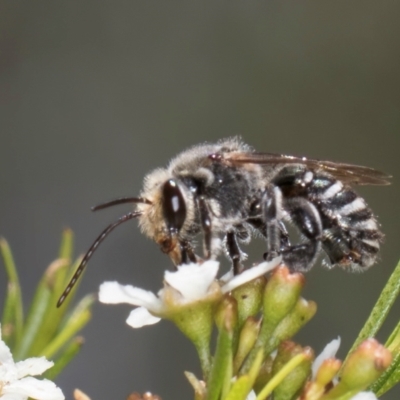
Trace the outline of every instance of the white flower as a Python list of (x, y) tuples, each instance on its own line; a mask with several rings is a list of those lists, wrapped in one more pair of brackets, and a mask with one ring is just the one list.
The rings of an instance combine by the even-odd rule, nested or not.
[(1, 338), (1, 326), (0, 328), (0, 400), (27, 400), (28, 397), (39, 400), (64, 400), (64, 396), (61, 390), (53, 382), (46, 379), (40, 380), (27, 375), (39, 375), (54, 365), (54, 363), (45, 359), (45, 357), (36, 357), (15, 363), (10, 350)]
[(270, 262), (264, 262), (243, 272), (236, 276), (226, 274), (223, 278), (222, 284), (216, 279), (219, 267), (219, 262), (212, 260), (207, 261), (202, 264), (187, 264), (179, 266), (176, 272), (166, 271), (164, 275), (164, 288), (159, 291), (158, 296), (151, 292), (129, 285), (122, 285), (116, 282), (105, 282), (100, 286), (99, 295), (99, 300), (104, 303), (111, 304), (127, 303), (138, 307), (131, 312), (126, 322), (131, 326), (136, 328), (157, 323), (164, 316), (174, 307), (181, 306), (213, 297), (220, 296), (251, 280), (263, 275), (280, 264), (282, 258), (278, 257)]
[(256, 395), (254, 391), (252, 390), (248, 395), (246, 399), (247, 400), (256, 400)]
[(315, 379), (316, 374), (322, 364), (326, 359), (333, 358), (335, 357), (338, 350), (340, 346), (341, 340), (339, 336), (338, 338), (333, 340), (325, 346), (322, 352), (317, 356), (312, 365), (312, 378)]

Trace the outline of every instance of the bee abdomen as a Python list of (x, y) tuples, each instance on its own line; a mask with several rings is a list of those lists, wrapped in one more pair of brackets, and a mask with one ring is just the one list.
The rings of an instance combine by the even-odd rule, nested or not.
[(324, 236), (322, 240), (323, 246), (330, 259), (331, 264), (347, 268), (356, 271), (361, 271), (375, 264), (383, 236), (375, 217), (363, 198), (357, 195), (355, 191), (341, 182), (330, 177), (324, 176), (320, 177), (316, 176), (309, 188), (309, 193), (321, 214)]

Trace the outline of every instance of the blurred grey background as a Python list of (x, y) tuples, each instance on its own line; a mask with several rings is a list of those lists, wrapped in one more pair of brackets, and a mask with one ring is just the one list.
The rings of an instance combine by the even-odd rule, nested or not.
[[(0, 1), (0, 233), (10, 241), (20, 271), (26, 303), (33, 292), (33, 284), (57, 253), (62, 229), (68, 226), (75, 231), (77, 252), (84, 252), (101, 230), (130, 207), (126, 206), (90, 214), (90, 206), (122, 195), (138, 195), (145, 172), (167, 163), (169, 159), (188, 146), (237, 134), (260, 151), (291, 153), (370, 166), (394, 174), (392, 187), (364, 187), (359, 190), (380, 218), (386, 237), (380, 263), (363, 275), (352, 275), (339, 270), (328, 271), (316, 266), (308, 275), (304, 297), (318, 301), (318, 314), (296, 338), (304, 345), (311, 345), (319, 352), (327, 342), (340, 335), (342, 339), (341, 357), (347, 352), (399, 257), (399, 223), (400, 65), (400, 2), (389, 0), (366, 0), (318, 2), (290, 1), (236, 2), (38, 1)], [(192, 345), (168, 322), (134, 331), (125, 324), (130, 307), (96, 305), (91, 325), (84, 331), (86, 342), (81, 353), (58, 380), (68, 399), (77, 386), (96, 400), (125, 398), (130, 392), (151, 390), (166, 399), (192, 399), (192, 392), (183, 375), (183, 370), (199, 371)], [(161, 284), (162, 272), (170, 263), (154, 244), (141, 235), (134, 221), (119, 228), (105, 242), (92, 259), (80, 289), (80, 295), (96, 290), (103, 280), (117, 280), (157, 291)], [(400, 317), (398, 302), (380, 333), (383, 341)], [(0, 268), (0, 291), (5, 291), (5, 274)], [(390, 392), (384, 399), (399, 399), (400, 390)]]

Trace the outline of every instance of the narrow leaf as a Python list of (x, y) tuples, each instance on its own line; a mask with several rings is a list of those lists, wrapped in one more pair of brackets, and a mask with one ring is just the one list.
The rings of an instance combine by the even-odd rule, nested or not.
[(400, 289), (400, 261), (391, 275), (382, 292), (363, 327), (349, 352), (344, 364), (347, 360), (348, 357), (357, 346), (367, 338), (374, 337), (382, 325), (399, 293)]
[(0, 249), (4, 263), (8, 279), (7, 292), (3, 313), (2, 323), (3, 329), (3, 339), (8, 344), (13, 347), (18, 344), (22, 337), (23, 319), (23, 307), (21, 290), (17, 271), (10, 247), (5, 239), (1, 237), (0, 242)]
[(45, 356), (47, 358), (52, 358), (73, 336), (87, 324), (91, 317), (91, 313), (90, 309), (95, 299), (94, 295), (87, 295), (82, 299), (66, 322), (65, 326), (63, 328), (59, 333), (40, 353), (41, 356)]
[(43, 320), (45, 319), (47, 310), (52, 306), (54, 306), (51, 302), (51, 286), (52, 276), (57, 269), (62, 268), (66, 266), (66, 261), (63, 259), (58, 259), (51, 263), (49, 267), (47, 268), (36, 289), (31, 306), (27, 315), (27, 319), (23, 331), (22, 339), (15, 351), (15, 358), (19, 360), (23, 359), (30, 355), (34, 356), (38, 354), (38, 348), (43, 347), (43, 345), (38, 344), (42, 339), (42, 332), (39, 331), (43, 328)]
[(54, 366), (45, 373), (44, 377), (51, 380), (55, 379), (73, 359), (79, 352), (84, 342), (83, 337), (75, 337), (68, 345), (62, 353), (54, 362)]

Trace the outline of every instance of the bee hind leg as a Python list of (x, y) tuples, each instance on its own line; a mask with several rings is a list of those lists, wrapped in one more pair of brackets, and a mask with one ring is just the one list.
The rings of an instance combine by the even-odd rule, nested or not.
[[(321, 247), (322, 225), (318, 211), (312, 203), (303, 197), (294, 197), (284, 198), (280, 189), (276, 187), (268, 187), (265, 193), (264, 200), (264, 215), (266, 228), (267, 252), (263, 257), (268, 261), (281, 254), (284, 262), (290, 268), (295, 271), (307, 271), (313, 266), (317, 255)], [(303, 235), (308, 239), (306, 242), (298, 245), (290, 245), (288, 235), (282, 221), (285, 215), (289, 216), (289, 220), (295, 224)]]
[(308, 271), (313, 265), (321, 248), (321, 241), (323, 230), (320, 215), (315, 206), (309, 201), (302, 197), (294, 197), (284, 199), (284, 208), (291, 220), (300, 231), (300, 232), (307, 240), (303, 243), (288, 247), (282, 251), (282, 256), (285, 263), (292, 269), (296, 271), (303, 272)]

